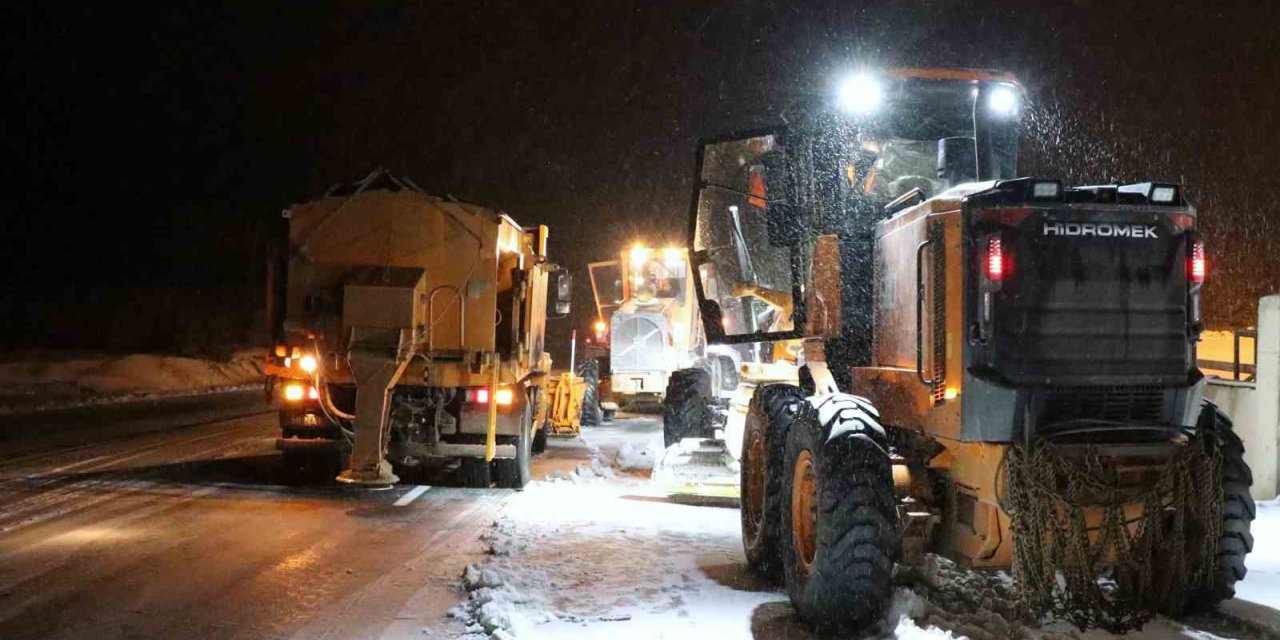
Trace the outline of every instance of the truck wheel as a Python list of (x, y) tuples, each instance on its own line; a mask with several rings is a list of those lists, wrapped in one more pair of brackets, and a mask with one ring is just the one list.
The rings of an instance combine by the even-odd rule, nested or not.
[(1216, 442), (1222, 456), (1221, 479), (1223, 490), (1222, 519), (1219, 530), (1214, 581), (1203, 593), (1187, 598), (1188, 609), (1205, 610), (1215, 607), (1220, 601), (1234, 597), (1236, 583), (1246, 575), (1245, 558), (1252, 551), (1253, 543), (1251, 524), (1256, 515), (1256, 506), (1249, 490), (1253, 481), (1251, 470), (1244, 459), (1245, 449), (1242, 440), (1234, 433), (1232, 421), (1212, 403), (1204, 402), (1199, 423), (1201, 430), (1211, 429), (1217, 437)]
[(603, 414), (600, 404), (599, 386), (600, 381), (598, 361), (592, 357), (580, 363), (578, 367), (577, 375), (586, 381), (586, 389), (583, 397), (581, 419), (581, 426), (599, 426), (603, 421)]
[(533, 438), (531, 452), (536, 455), (544, 453), (547, 449), (548, 437), (548, 426), (544, 423), (536, 432)]
[(521, 421), (521, 432), (515, 441), (517, 457), (513, 459), (509, 458), (493, 460), (494, 473), (496, 482), (499, 487), (522, 490), (531, 479), (531, 462), (533, 442), (532, 425), (532, 418), (530, 408), (526, 404)]
[(799, 403), (803, 401), (803, 392), (796, 386), (785, 384), (770, 384), (756, 390), (752, 397), (746, 421), (740, 464), (741, 527), (745, 553), (749, 565), (762, 577), (775, 582), (779, 580), (782, 573), (780, 538), (783, 463), (786, 432), (800, 409)]
[(676, 370), (671, 374), (663, 402), (664, 414), (663, 428), (665, 446), (669, 447), (685, 438), (708, 436), (712, 421), (712, 415), (709, 405), (711, 394), (711, 375), (707, 370), (700, 368)]
[(832, 425), (822, 426), (817, 411), (806, 403), (786, 435), (781, 515), (782, 525), (783, 572), (788, 595), (799, 617), (823, 633), (855, 631), (879, 620), (892, 594), (892, 570), (901, 548), (900, 526), (896, 511), (890, 461), (882, 446), (869, 438), (843, 435), (827, 442)]
[(490, 464), (482, 458), (475, 458), (467, 457), (461, 459), (459, 470), (460, 478), (462, 486), (468, 488), (489, 488), (491, 483)]

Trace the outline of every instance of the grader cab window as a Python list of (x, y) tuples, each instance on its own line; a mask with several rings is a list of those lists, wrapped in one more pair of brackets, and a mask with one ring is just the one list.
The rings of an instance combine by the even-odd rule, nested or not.
[(795, 330), (793, 291), (795, 284), (790, 246), (776, 246), (770, 242), (768, 219), (769, 195), (766, 178), (765, 155), (777, 152), (777, 138), (771, 134), (710, 144), (704, 148), (694, 247), (698, 274), (705, 298), (718, 312), (721, 328), (728, 341), (772, 340)]

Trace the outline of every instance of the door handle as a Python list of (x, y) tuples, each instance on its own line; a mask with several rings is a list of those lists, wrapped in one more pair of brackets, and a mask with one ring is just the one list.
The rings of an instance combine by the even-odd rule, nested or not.
[(925, 289), (923, 265), (923, 253), (926, 248), (933, 244), (933, 239), (922, 241), (918, 246), (916, 252), (916, 274), (917, 278), (916, 313), (916, 345), (917, 379), (924, 385), (931, 387), (935, 386), (937, 381), (934, 379), (925, 377), (924, 366), (923, 335), (923, 316), (925, 297)]

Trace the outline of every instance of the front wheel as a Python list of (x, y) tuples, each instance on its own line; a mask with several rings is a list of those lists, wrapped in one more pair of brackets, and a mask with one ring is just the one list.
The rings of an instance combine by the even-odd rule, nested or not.
[(712, 413), (710, 408), (711, 394), (711, 374), (703, 368), (691, 368), (674, 371), (670, 376), (663, 403), (663, 421), (664, 443), (667, 448), (685, 438), (709, 437), (712, 426)]
[(841, 428), (836, 438), (827, 441), (833, 425), (822, 425), (817, 410), (806, 405), (787, 433), (781, 510), (782, 522), (783, 572), (788, 595), (800, 618), (822, 632), (843, 632), (859, 630), (879, 620), (891, 598), (893, 566), (900, 553), (901, 539), (889, 459), (882, 443), (862, 432)]

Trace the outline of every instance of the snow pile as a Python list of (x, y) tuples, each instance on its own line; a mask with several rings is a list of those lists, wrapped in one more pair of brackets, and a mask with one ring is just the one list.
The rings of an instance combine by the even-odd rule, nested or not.
[(465, 640), (502, 640), (522, 636), (535, 625), (548, 621), (551, 617), (544, 612), (540, 601), (511, 586), (506, 577), (501, 572), (491, 569), (481, 569), (469, 564), (463, 575), (463, 586), (467, 593), (467, 601), (450, 610), (449, 616), (462, 621), (466, 626)]
[(655, 438), (650, 440), (644, 448), (640, 448), (630, 442), (624, 442), (616, 455), (615, 464), (618, 469), (625, 471), (637, 470), (642, 471), (652, 471), (662, 452), (660, 441)]
[(263, 351), (248, 350), (237, 353), (228, 363), (182, 357), (138, 354), (128, 356), (67, 359), (45, 356), (38, 359), (0, 363), (0, 412), (27, 411), (164, 395), (219, 391), (260, 384), (263, 379)]
[(580, 483), (586, 483), (616, 478), (616, 474), (613, 468), (604, 458), (599, 448), (593, 445), (588, 445), (588, 451), (590, 455), (589, 462), (578, 464), (573, 472), (567, 474), (559, 470), (546, 476), (547, 481), (553, 483), (568, 481), (575, 484)]

